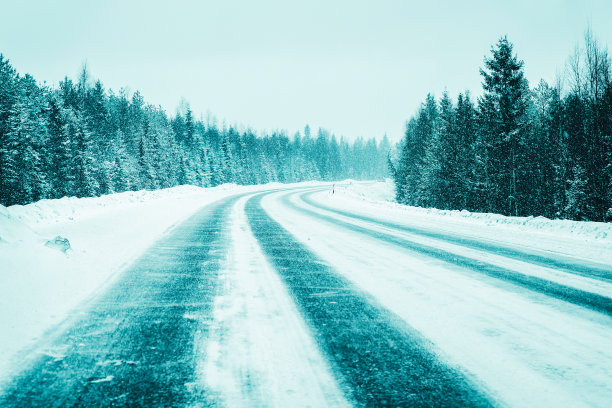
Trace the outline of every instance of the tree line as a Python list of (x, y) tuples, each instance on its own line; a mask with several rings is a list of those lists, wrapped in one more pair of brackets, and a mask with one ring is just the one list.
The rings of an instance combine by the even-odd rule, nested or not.
[(358, 139), (350, 143), (321, 128), (313, 135), (308, 125), (290, 138), (283, 130), (259, 136), (251, 129), (241, 130), (231, 126), (219, 126), (215, 119), (197, 120), (187, 104), (183, 104), (175, 116), (171, 117), (161, 108), (146, 103), (139, 91), (129, 95), (124, 89), (117, 93), (105, 89), (101, 81), (92, 81), (85, 66), (76, 81), (65, 77), (56, 88), (39, 84), (30, 74), (20, 76), (5, 57), (0, 54), (0, 205), (24, 204), (46, 198), (58, 198), (66, 196), (87, 197), (130, 190), (155, 189), (185, 184), (207, 187), (224, 183), (257, 184), (272, 182), (294, 182), (312, 180), (367, 179), (384, 177), (387, 171), (386, 161), (390, 145), (386, 136), (381, 141)]
[(438, 102), (430, 93), (414, 117), (409, 120), (397, 156), (389, 162), (395, 183), (397, 201), (408, 205), (498, 213), (515, 216), (541, 216), (579, 220), (612, 221), (612, 89), (611, 62), (606, 49), (598, 44), (591, 31), (587, 30), (584, 43), (570, 59), (567, 71), (568, 86), (563, 87), (560, 79), (553, 87), (543, 80), (531, 89), (524, 75), (524, 64), (513, 51), (513, 46), (505, 36), (495, 43), (481, 70), (483, 93), (475, 102), (468, 92), (458, 94), (454, 103), (446, 91)]

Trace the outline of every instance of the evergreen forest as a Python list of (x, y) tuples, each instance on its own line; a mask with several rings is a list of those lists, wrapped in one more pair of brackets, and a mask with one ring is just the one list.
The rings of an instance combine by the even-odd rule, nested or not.
[(100, 80), (93, 82), (85, 65), (76, 81), (66, 77), (55, 87), (41, 85), (29, 74), (19, 75), (6, 58), (0, 54), (0, 205), (25, 204), (47, 198), (60, 198), (65, 196), (88, 197), (132, 190), (165, 188), (185, 184), (207, 187), (225, 183), (256, 184), (271, 182), (295, 182), (313, 180), (363, 179), (384, 178), (387, 174), (387, 158), (390, 145), (386, 136), (381, 140), (360, 138), (351, 143), (321, 128), (313, 135), (309, 126), (290, 137), (283, 131), (260, 135), (252, 130), (217, 124), (215, 119), (197, 119), (187, 103), (182, 103), (175, 116), (170, 116), (161, 108), (147, 103), (138, 91), (131, 94), (122, 89), (117, 93), (106, 89)]
[(431, 93), (406, 125), (405, 135), (396, 157), (389, 161), (396, 187), (396, 200), (407, 205), (497, 213), (515, 216), (539, 216), (596, 221), (612, 221), (612, 87), (611, 64), (607, 49), (600, 45), (591, 31), (586, 31), (584, 45), (576, 48), (561, 79), (552, 85), (542, 80), (531, 89), (524, 75), (524, 64), (515, 53), (511, 42), (504, 36), (493, 46), (480, 71), (482, 79), (482, 94), (475, 101), (468, 92), (459, 94), (454, 102), (446, 91), (438, 101)]
[(313, 135), (309, 126), (291, 136), (282, 131), (259, 134), (253, 130), (218, 124), (214, 118), (196, 118), (189, 105), (183, 102), (174, 116), (144, 101), (142, 94), (107, 90), (100, 80), (93, 81), (85, 66), (76, 80), (65, 77), (56, 88), (38, 83), (30, 74), (20, 75), (0, 53), (0, 205), (27, 204), (44, 198), (87, 197), (132, 190), (165, 188), (185, 184), (207, 187), (226, 183), (253, 184), (315, 180), (380, 179), (390, 172), (396, 187), (396, 200), (402, 204), (443, 209), (463, 209), (517, 216), (538, 216), (597, 221), (612, 221), (612, 65), (607, 51), (587, 29), (584, 42), (570, 58), (562, 79), (551, 85), (543, 80), (531, 88), (524, 74), (524, 66), (507, 37), (499, 38), (481, 67), (482, 93), (475, 101), (468, 90), (452, 99), (446, 91), (438, 101), (431, 93), (406, 125), (404, 138), (394, 150), (385, 136), (382, 140), (360, 138), (351, 143), (321, 128)]

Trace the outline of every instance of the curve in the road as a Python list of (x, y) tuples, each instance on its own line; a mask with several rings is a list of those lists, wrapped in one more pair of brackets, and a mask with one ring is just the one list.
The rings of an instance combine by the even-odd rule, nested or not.
[(492, 405), (487, 395), (471, 382), (464, 373), (443, 363), (433, 350), (433, 345), (397, 317), (361, 291), (310, 252), (279, 224), (268, 215), (261, 205), (262, 194), (248, 200), (245, 210), (253, 233), (262, 249), (285, 283), (294, 300), (309, 324), (318, 343), (331, 363), (349, 399), (366, 406), (488, 406)]
[[(296, 211), (354, 232), (366, 235), (420, 254), (458, 266), (471, 273), (483, 274), (490, 277), (512, 283), (533, 291), (597, 311), (612, 316), (612, 298), (574, 288), (534, 276), (524, 274), (465, 256), (450, 253), (438, 248), (370, 229), (307, 209), (296, 205), (290, 200), (290, 195), (284, 195), (281, 199), (282, 203)], [(373, 219), (368, 222), (379, 222)], [(349, 213), (347, 217), (352, 217)]]
[(23, 372), (15, 377), (0, 397), (0, 407), (128, 406), (182, 406), (191, 404), (196, 400), (202, 405), (211, 396), (195, 385), (195, 338), (205, 335), (212, 310), (219, 265), (224, 255), (224, 224), (231, 205), (238, 197), (233, 197), (205, 207), (158, 241), (127, 269), (109, 289), (83, 312), (71, 319), (59, 333), (38, 346), (46, 349)]
[(612, 282), (612, 265), (604, 265), (593, 262), (579, 261), (558, 255), (547, 255), (514, 248), (489, 242), (480, 241), (447, 233), (442, 233), (418, 227), (395, 223), (359, 214), (351, 213), (325, 205), (312, 199), (312, 195), (317, 192), (310, 192), (300, 193), (300, 199), (309, 205), (350, 218), (362, 221), (375, 223), (396, 230), (444, 241), (474, 249), (487, 251), (492, 253), (546, 267), (551, 267), (562, 271), (605, 281)]

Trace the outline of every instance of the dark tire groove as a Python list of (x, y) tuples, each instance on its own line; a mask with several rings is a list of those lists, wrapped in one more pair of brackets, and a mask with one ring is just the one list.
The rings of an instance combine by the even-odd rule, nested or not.
[(195, 379), (194, 338), (205, 336), (208, 330), (224, 242), (223, 226), (231, 203), (238, 199), (234, 197), (205, 207), (158, 241), (127, 269), (108, 290), (75, 316), (51, 339), (46, 339), (41, 346), (57, 351), (58, 356), (39, 355), (3, 389), (7, 390), (0, 398), (0, 407), (77, 407), (134, 406), (145, 407), (190, 405), (195, 401), (204, 405), (213, 404), (212, 398), (198, 387), (190, 385)]
[(246, 211), (252, 230), (264, 252), (281, 277), (301, 312), (310, 326), (317, 342), (330, 362), (349, 400), (364, 406), (434, 406), (438, 407), (475, 406), (492, 406), (490, 399), (459, 370), (444, 364), (437, 356), (432, 345), (416, 331), (337, 274), (327, 265), (318, 259), (262, 209), (260, 203), (262, 196), (256, 196), (247, 202)]

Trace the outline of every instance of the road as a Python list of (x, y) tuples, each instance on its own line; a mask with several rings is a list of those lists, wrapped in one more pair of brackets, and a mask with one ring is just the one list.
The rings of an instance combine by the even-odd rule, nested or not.
[(77, 308), (63, 323), (49, 331), (25, 356), (21, 370), (0, 389), (0, 407), (132, 406), (607, 406), (612, 399), (612, 272), (610, 263), (579, 258), (569, 254), (516, 245), (510, 240), (482, 238), (476, 234), (462, 234), (404, 219), (395, 220), (335, 203), (327, 187), (306, 187), (235, 196), (210, 204), (155, 243), (104, 292)]

